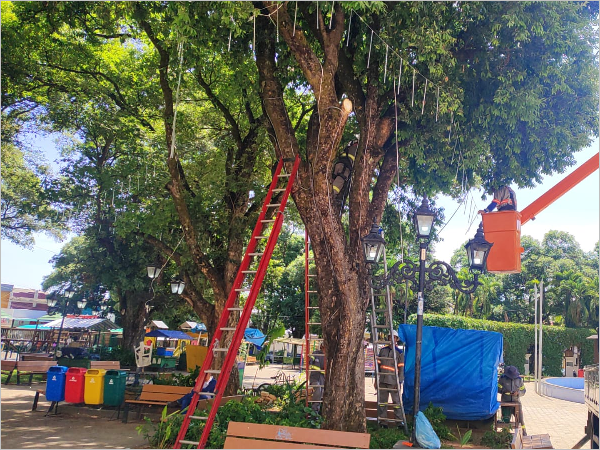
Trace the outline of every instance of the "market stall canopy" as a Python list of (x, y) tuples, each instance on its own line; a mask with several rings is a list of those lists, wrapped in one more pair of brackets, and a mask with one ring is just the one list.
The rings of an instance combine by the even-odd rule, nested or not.
[(43, 330), (51, 330), (52, 328), (45, 325), (33, 325), (30, 324), (26, 325), (22, 325), (15, 328), (19, 329), (23, 329), (36, 330), (34, 329)]
[(49, 314), (47, 314), (36, 319), (37, 320), (40, 322), (49, 322), (57, 320), (62, 319), (62, 315), (60, 313), (56, 313), (51, 315)]
[(162, 321), (158, 320), (153, 320), (151, 323), (151, 325), (160, 329), (168, 330), (169, 327)]
[(244, 339), (249, 342), (253, 344), (260, 350), (266, 338), (266, 337), (260, 330), (251, 328), (246, 328), (244, 335)]
[(179, 326), (180, 329), (197, 333), (200, 332), (207, 331), (207, 329), (204, 323), (200, 322), (188, 321), (186, 321)]
[(280, 338), (275, 340), (275, 342), (287, 344), (298, 345), (303, 345), (307, 344), (305, 339), (297, 338)]
[(175, 330), (154, 330), (145, 334), (146, 337), (164, 338), (169, 339), (187, 340), (189, 341), (193, 339), (192, 337), (185, 333), (181, 331)]
[[(63, 329), (77, 331), (107, 331), (116, 328), (116, 325), (110, 320), (103, 318), (88, 318), (66, 317), (62, 326)], [(61, 328), (62, 317), (61, 319), (50, 322), (43, 325), (47, 328)]]

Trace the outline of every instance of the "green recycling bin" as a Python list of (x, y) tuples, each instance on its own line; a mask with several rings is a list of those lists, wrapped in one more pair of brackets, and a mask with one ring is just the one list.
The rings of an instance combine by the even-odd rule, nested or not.
[(118, 406), (122, 404), (124, 400), (125, 388), (126, 388), (127, 372), (118, 370), (107, 370), (104, 377), (104, 405), (111, 406)]

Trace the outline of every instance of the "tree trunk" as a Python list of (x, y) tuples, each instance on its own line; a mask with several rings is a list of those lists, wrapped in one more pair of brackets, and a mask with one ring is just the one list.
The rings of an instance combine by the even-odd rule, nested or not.
[(145, 321), (143, 320), (146, 316), (145, 306), (145, 302), (148, 298), (147, 294), (136, 292), (125, 291), (122, 295), (121, 299), (122, 317), (122, 325), (123, 331), (122, 348), (133, 351), (134, 347), (138, 346), (142, 340), (144, 335), (144, 329)]

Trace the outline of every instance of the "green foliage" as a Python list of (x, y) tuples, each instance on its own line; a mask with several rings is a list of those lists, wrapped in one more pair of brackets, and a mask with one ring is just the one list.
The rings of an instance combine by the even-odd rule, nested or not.
[(491, 431), (487, 431), (484, 435), (481, 440), (481, 445), (487, 448), (496, 449), (504, 449), (509, 448), (513, 437), (511, 433), (507, 428), (503, 428), (500, 432)]
[[(521, 373), (524, 373), (525, 355), (530, 347), (534, 345), (535, 339), (533, 325), (520, 324), (473, 319), (454, 315), (440, 315), (424, 314), (424, 325), (460, 329), (469, 329), (491, 331), (503, 334), (504, 350), (504, 362), (506, 366), (513, 365), (517, 367)], [(582, 365), (592, 364), (593, 358), (593, 342), (585, 338), (595, 333), (595, 329), (580, 328), (576, 329), (544, 325), (543, 330), (543, 358), (544, 376), (561, 376), (563, 352), (573, 346), (577, 346), (582, 352)], [(416, 315), (411, 315), (408, 322), (414, 324), (416, 323)]]
[(100, 352), (100, 356), (101, 360), (116, 361), (120, 361), (121, 366), (136, 366), (135, 355), (133, 350), (119, 346), (108, 349), (105, 347), (103, 347)]
[(408, 440), (408, 436), (405, 435), (402, 428), (380, 428), (377, 424), (369, 423), (367, 425), (367, 431), (371, 436), (369, 449), (392, 449), (397, 442), (401, 440)]
[(429, 421), (437, 435), (441, 439), (448, 439), (453, 438), (449, 428), (445, 425), (446, 417), (443, 413), (442, 407), (435, 407), (431, 401), (423, 412)]
[[(306, 407), (303, 401), (297, 402), (295, 395), (301, 387), (293, 385), (280, 386), (272, 385), (266, 391), (282, 395), (273, 403), (280, 411), (276, 413), (265, 411), (272, 406), (262, 405), (255, 402), (253, 397), (246, 397), (240, 402), (231, 401), (220, 407), (217, 413), (207, 444), (207, 448), (223, 448), (229, 421), (282, 425), (309, 428), (319, 428), (321, 423), (321, 417), (310, 408)], [(144, 427), (141, 427), (138, 431), (144, 434), (153, 448), (172, 448), (175, 439), (182, 422), (183, 414), (177, 414), (165, 417), (164, 423), (155, 424), (148, 420)], [(193, 420), (186, 435), (187, 440), (199, 440), (204, 424)], [(197, 410), (196, 415), (207, 415), (208, 411)]]
[(169, 377), (160, 377), (160, 376), (152, 378), (154, 384), (161, 385), (167, 385), (189, 387), (194, 387), (199, 374), (200, 368), (196, 367), (193, 371), (188, 374), (178, 373), (174, 373)]
[[(37, 232), (45, 232), (57, 238), (62, 237), (65, 228), (61, 220), (60, 210), (54, 206), (46, 188), (50, 185), (51, 181), (49, 170), (41, 161), (40, 155), (34, 154), (25, 148), (18, 135), (21, 126), (16, 119), (9, 116), (3, 109), (1, 119), (1, 130), (2, 175), (1, 182), (2, 196), (0, 200), (1, 212), (1, 231), (2, 239), (6, 239), (18, 245), (28, 248), (34, 244), (33, 234)], [(3, 12), (6, 7), (2, 6)]]

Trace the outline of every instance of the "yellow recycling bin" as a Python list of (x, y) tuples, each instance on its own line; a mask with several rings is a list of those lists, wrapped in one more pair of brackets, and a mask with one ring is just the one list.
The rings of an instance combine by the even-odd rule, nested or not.
[(104, 389), (104, 378), (106, 370), (102, 369), (88, 369), (85, 374), (84, 403), (89, 404), (98, 405), (103, 403)]

